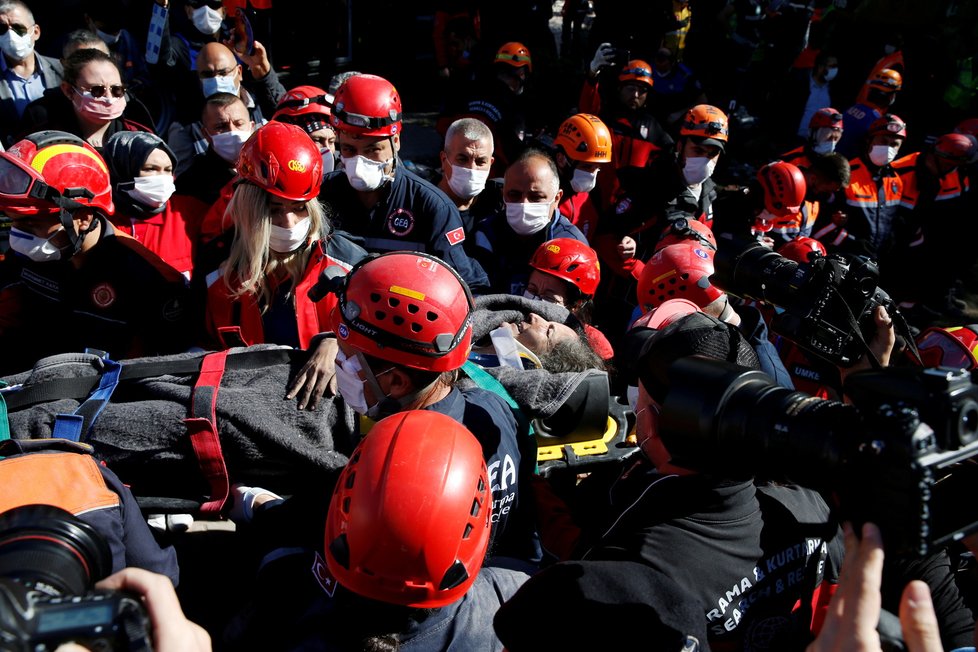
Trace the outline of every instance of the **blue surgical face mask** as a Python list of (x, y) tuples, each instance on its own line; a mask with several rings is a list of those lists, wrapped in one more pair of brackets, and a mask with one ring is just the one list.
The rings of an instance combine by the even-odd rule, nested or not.
[(201, 79), (202, 92), (206, 99), (219, 92), (223, 92), (238, 95), (240, 87), (236, 80), (237, 78), (236, 72), (225, 76), (216, 76)]

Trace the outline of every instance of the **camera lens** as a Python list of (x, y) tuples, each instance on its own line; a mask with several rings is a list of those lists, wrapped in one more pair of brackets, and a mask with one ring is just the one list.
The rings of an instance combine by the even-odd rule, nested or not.
[(794, 298), (799, 280), (796, 276), (798, 264), (756, 242), (749, 242), (724, 240), (718, 243), (718, 249), (714, 258), (715, 274), (711, 280), (725, 291), (738, 296), (760, 300), (779, 306), (788, 306)]
[(82, 595), (111, 571), (111, 552), (103, 537), (90, 525), (65, 510), (50, 505), (25, 505), (0, 513), (0, 576), (34, 584), (37, 589), (56, 595)]
[(972, 400), (967, 400), (959, 407), (958, 418), (958, 427), (957, 429), (959, 442), (961, 446), (967, 445), (978, 439), (978, 403)]

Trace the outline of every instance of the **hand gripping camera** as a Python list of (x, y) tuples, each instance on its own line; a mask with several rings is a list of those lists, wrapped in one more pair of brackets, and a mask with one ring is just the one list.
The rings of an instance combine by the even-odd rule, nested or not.
[(771, 322), (772, 330), (837, 366), (848, 367), (856, 363), (867, 350), (866, 342), (875, 330), (872, 313), (878, 305), (883, 305), (898, 325), (896, 305), (885, 291), (878, 287), (879, 270), (871, 260), (859, 257), (848, 258), (833, 254), (800, 264), (785, 257), (756, 242), (749, 243), (722, 241), (714, 260), (716, 272), (712, 280), (725, 291), (738, 296), (767, 302), (781, 309)]
[(790, 481), (836, 497), (840, 516), (858, 525), (869, 520), (880, 526), (887, 551), (925, 555), (978, 530), (978, 505), (972, 500), (978, 473), (978, 388), (969, 372), (944, 368), (892, 368), (855, 372), (845, 381), (845, 391), (854, 404), (820, 399), (776, 385), (767, 375), (724, 362), (691, 357), (676, 361), (669, 368), (670, 387), (660, 415), (659, 432), (677, 465), (730, 478), (751, 476), (776, 481)]
[(152, 651), (148, 617), (140, 600), (123, 592), (93, 590), (94, 583), (107, 575), (111, 569), (111, 555), (107, 543), (93, 527), (65, 510), (47, 505), (26, 505), (0, 513), (0, 652), (39, 652), (56, 649), (60, 644), (71, 641), (93, 650), (117, 650)]

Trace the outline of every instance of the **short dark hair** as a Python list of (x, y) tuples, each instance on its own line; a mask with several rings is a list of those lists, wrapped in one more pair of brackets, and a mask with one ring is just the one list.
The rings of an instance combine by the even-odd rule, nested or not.
[(223, 108), (231, 105), (237, 102), (243, 102), (239, 96), (231, 93), (223, 92), (218, 92), (206, 98), (202, 111), (202, 115), (206, 114), (208, 107)]
[(87, 29), (82, 28), (74, 30), (68, 34), (62, 49), (62, 58), (67, 59), (73, 53), (81, 49), (87, 49), (82, 46), (104, 43), (100, 37), (95, 33)]
[(812, 157), (809, 168), (810, 172), (818, 175), (827, 181), (840, 184), (841, 189), (849, 186), (851, 172), (848, 160), (843, 156), (836, 152), (832, 152), (822, 156)]
[(77, 83), (81, 70), (89, 64), (95, 62), (104, 62), (109, 63), (119, 71), (118, 65), (113, 57), (100, 50), (88, 48), (85, 48), (74, 51), (63, 63), (64, 75), (64, 81), (73, 86)]

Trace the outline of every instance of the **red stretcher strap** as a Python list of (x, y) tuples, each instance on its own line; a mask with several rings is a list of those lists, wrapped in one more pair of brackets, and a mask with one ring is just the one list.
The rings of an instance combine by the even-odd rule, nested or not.
[(201, 512), (204, 516), (215, 517), (219, 515), (229, 496), (230, 486), (229, 478), (217, 430), (216, 415), (216, 402), (221, 381), (225, 370), (227, 350), (206, 355), (202, 361), (200, 374), (192, 392), (190, 410), (192, 415), (185, 422), (198, 463), (210, 487), (210, 500), (202, 505)]

